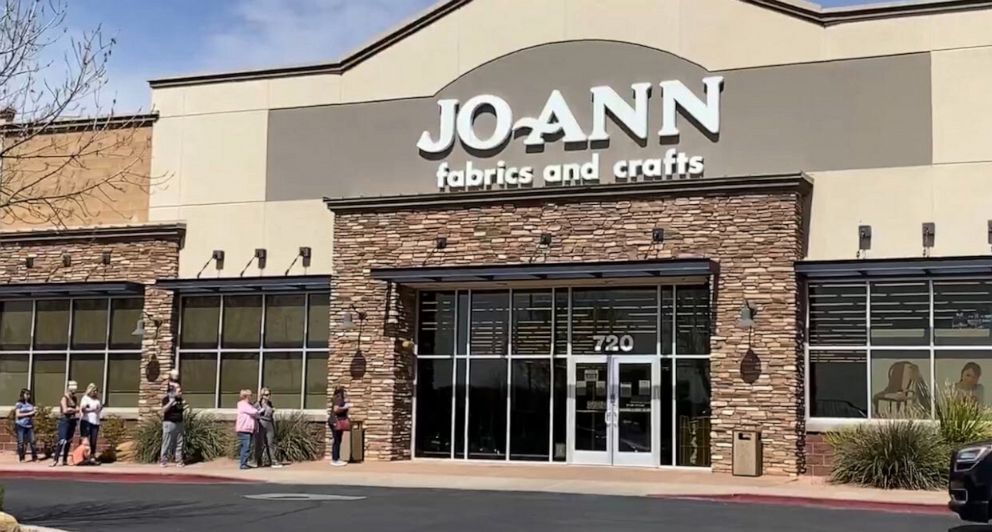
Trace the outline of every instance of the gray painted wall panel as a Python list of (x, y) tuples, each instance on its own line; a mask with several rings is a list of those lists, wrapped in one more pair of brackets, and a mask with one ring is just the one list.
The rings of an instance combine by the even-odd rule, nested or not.
[[(470, 160), (484, 167), (494, 167), (499, 160), (540, 169), (549, 164), (589, 161), (593, 152), (600, 153), (602, 182), (612, 182), (612, 162), (622, 159), (661, 158), (670, 147), (706, 158), (706, 177), (923, 165), (932, 162), (931, 81), (929, 53), (749, 69), (718, 73), (726, 78), (722, 106), (721, 135), (714, 141), (680, 118), (682, 134), (677, 144), (662, 141), (655, 135), (661, 124), (661, 100), (656, 89), (651, 100), (650, 141), (643, 147), (610, 123), (610, 146), (570, 151), (560, 142), (547, 145), (542, 153), (527, 153), (520, 138), (512, 141), (496, 156), (482, 158), (470, 156), (458, 145), (444, 160), (456, 169)], [(561, 90), (579, 122), (588, 133), (592, 122), (590, 87), (605, 84), (628, 96), (631, 83), (679, 79), (701, 96), (702, 78), (711, 75), (699, 66), (669, 53), (632, 44), (602, 41), (579, 41), (544, 45), (504, 56), (465, 74), (431, 98), (323, 106), (270, 111), (268, 134), (267, 200), (437, 193), (435, 172), (441, 161), (425, 159), (415, 147), (421, 131), (438, 129), (437, 99), (458, 98), (462, 101), (484, 92), (499, 95), (511, 104), (516, 118), (538, 115), (552, 89)], [(485, 114), (476, 120), (480, 134), (493, 120)]]

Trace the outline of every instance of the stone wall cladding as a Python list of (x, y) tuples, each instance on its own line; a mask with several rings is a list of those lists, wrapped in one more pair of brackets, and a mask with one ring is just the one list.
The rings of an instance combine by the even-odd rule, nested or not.
[[(145, 336), (143, 340), (139, 397), (139, 411), (143, 416), (154, 411), (164, 390), (165, 377), (172, 366), (172, 354), (173, 325), (176, 321), (172, 293), (152, 286), (157, 279), (175, 278), (178, 274), (178, 259), (183, 231), (157, 231), (155, 235), (145, 235), (140, 225), (111, 233), (95, 231), (89, 238), (76, 234), (72, 237), (58, 238), (56, 232), (30, 232), (37, 240), (21, 238), (25, 233), (0, 233), (0, 284), (90, 282), (112, 282), (125, 281), (145, 284), (144, 310), (150, 317), (162, 321), (158, 331), (150, 319), (145, 320)], [(111, 252), (110, 264), (105, 266), (100, 263), (103, 252)], [(64, 267), (62, 261), (63, 252), (71, 256), (71, 266)], [(29, 256), (34, 258), (33, 267), (28, 268), (25, 261)]]
[[(401, 345), (404, 338), (411, 338), (414, 321), (413, 296), (370, 277), (371, 268), (400, 267), (476, 266), (506, 264), (630, 261), (672, 258), (708, 258), (720, 263), (714, 294), (714, 327), (712, 341), (713, 470), (726, 473), (732, 466), (732, 431), (739, 428), (763, 431), (765, 474), (800, 474), (804, 467), (801, 343), (798, 338), (798, 291), (794, 263), (802, 254), (803, 194), (798, 188), (755, 192), (695, 193), (691, 195), (664, 195), (600, 201), (579, 199), (551, 203), (534, 200), (456, 207), (425, 207), (375, 210), (347, 209), (337, 212), (334, 227), (335, 254), (331, 298), (331, 356), (329, 364), (329, 390), (339, 383), (350, 388), (355, 418), (366, 421), (367, 458), (382, 460), (409, 457), (413, 355)], [(361, 357), (357, 356), (359, 332), (339, 330), (339, 318), (352, 304), (369, 315), (361, 334)], [(752, 335), (738, 326), (739, 312), (745, 299), (758, 306), (758, 322)], [(742, 379), (741, 361), (750, 348), (760, 361), (761, 373), (750, 385)], [(654, 227), (665, 228), (665, 244), (652, 244), (651, 234)], [(548, 249), (539, 247), (540, 234), (551, 233), (554, 241)], [(435, 237), (445, 235), (449, 242), (445, 250), (435, 250)]]

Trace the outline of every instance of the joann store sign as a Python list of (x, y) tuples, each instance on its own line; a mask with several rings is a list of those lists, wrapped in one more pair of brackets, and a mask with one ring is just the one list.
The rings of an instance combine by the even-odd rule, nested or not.
[[(458, 142), (471, 154), (499, 155), (512, 140), (522, 137), (527, 151), (542, 151), (546, 143), (555, 142), (587, 148), (610, 140), (607, 124), (608, 119), (621, 126), (639, 143), (646, 146), (650, 135), (654, 134), (649, 114), (649, 104), (654, 92), (661, 101), (660, 129), (655, 133), (664, 141), (676, 143), (679, 136), (679, 113), (685, 115), (704, 133), (715, 139), (720, 133), (721, 116), (720, 109), (724, 78), (717, 76), (702, 79), (704, 95), (701, 99), (681, 81), (662, 81), (655, 92), (653, 83), (631, 84), (632, 102), (607, 85), (590, 88), (592, 103), (592, 130), (584, 129), (561, 92), (556, 89), (551, 92), (539, 116), (515, 118), (512, 106), (503, 98), (490, 94), (477, 95), (464, 102), (457, 99), (439, 99), (440, 121), (436, 132), (424, 131), (416, 145), (423, 155), (432, 158), (446, 156)], [(469, 161), (456, 167), (447, 161), (441, 162), (436, 171), (436, 184), (440, 190), (495, 189), (551, 185), (594, 184), (601, 182), (600, 153), (593, 153), (585, 163), (549, 164), (542, 167), (509, 164), (503, 159), (487, 166)], [(617, 182), (693, 178), (702, 176), (705, 168), (704, 158), (671, 148), (654, 158), (633, 159), (627, 158), (610, 162), (608, 167)], [(491, 132), (481, 135), (476, 127), (476, 118), (483, 113), (491, 113), (496, 123)]]

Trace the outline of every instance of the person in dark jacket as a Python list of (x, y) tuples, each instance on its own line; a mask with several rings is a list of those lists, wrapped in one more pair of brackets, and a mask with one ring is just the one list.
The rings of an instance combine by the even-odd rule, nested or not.
[(263, 467), (267, 455), (269, 466), (275, 468), (283, 467), (278, 458), (278, 449), (276, 444), (275, 433), (274, 406), (271, 399), (271, 391), (267, 388), (262, 388), (259, 393), (259, 399), (256, 407), (259, 411), (258, 426), (255, 434), (256, 438), (255, 447), (255, 458), (257, 467)]

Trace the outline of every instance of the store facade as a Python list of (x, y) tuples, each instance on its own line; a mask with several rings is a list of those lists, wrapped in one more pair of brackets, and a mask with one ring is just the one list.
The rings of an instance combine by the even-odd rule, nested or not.
[[(285, 409), (301, 409), (319, 424), (332, 389), (346, 386), (366, 431), (366, 459), (483, 460), (731, 470), (734, 431), (761, 431), (765, 474), (825, 473), (829, 465), (822, 432), (880, 418), (930, 414), (937, 389), (950, 385), (986, 402), (982, 369), (992, 353), (992, 147), (992, 104), (984, 96), (992, 82), (992, 8), (985, 2), (920, 2), (827, 10), (792, 0), (596, 1), (454, 0), (441, 3), (338, 63), (154, 80), (150, 174), (171, 176), (148, 191), (146, 208), (119, 231), (78, 237), (88, 256), (74, 276), (45, 278), (14, 257), (0, 313), (0, 358), (28, 355), (16, 374), (4, 371), (0, 383), (58, 383), (90, 370), (78, 359), (103, 357), (106, 391), (118, 394), (133, 416), (151, 414), (167, 370), (178, 367), (195, 406), (229, 417), (233, 395), (242, 388), (272, 387)], [(142, 227), (164, 228), (171, 255), (138, 272), (128, 260), (105, 271), (101, 293), (91, 271), (115, 239), (141, 240)], [(41, 245), (33, 254), (60, 258), (65, 237), (21, 231), (0, 246)], [(34, 282), (64, 290), (57, 304), (26, 295)], [(142, 295), (142, 336), (120, 334)], [(67, 330), (63, 343), (41, 344), (45, 322)], [(32, 328), (29, 338), (4, 336), (4, 322)], [(133, 368), (116, 362), (137, 355), (140, 374), (116, 386)], [(103, 324), (101, 340), (82, 331)]]

